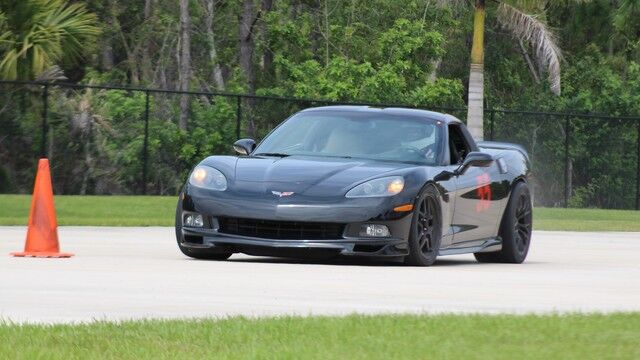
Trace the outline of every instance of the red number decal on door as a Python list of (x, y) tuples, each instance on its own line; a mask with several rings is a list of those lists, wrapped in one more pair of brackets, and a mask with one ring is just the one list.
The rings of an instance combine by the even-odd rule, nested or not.
[(491, 202), (491, 197), (490, 178), (487, 173), (483, 173), (483, 174), (476, 177), (476, 181), (478, 186), (477, 193), (478, 201), (476, 205), (476, 212), (482, 212), (488, 210), (490, 206)]

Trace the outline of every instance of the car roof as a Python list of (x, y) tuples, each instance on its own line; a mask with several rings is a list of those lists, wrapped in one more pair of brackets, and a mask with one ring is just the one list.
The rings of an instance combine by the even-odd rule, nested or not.
[(462, 123), (459, 119), (451, 115), (432, 111), (418, 109), (395, 107), (378, 107), (354, 105), (337, 105), (333, 106), (328, 106), (309, 108), (305, 109), (299, 112), (319, 112), (328, 111), (365, 112), (375, 114), (406, 115), (405, 116), (423, 117), (435, 120), (438, 120), (448, 124), (451, 123)]

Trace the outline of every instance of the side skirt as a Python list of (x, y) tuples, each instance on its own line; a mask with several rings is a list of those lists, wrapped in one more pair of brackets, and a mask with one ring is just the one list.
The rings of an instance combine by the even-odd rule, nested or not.
[(500, 251), (502, 248), (502, 242), (501, 238), (497, 237), (495, 238), (491, 238), (484, 240), (484, 242), (478, 245), (440, 249), (438, 253), (439, 256), (454, 255), (471, 253), (484, 252), (491, 252)]

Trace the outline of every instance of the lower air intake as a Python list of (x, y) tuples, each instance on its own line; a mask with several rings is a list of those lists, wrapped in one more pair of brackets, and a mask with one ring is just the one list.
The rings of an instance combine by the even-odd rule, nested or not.
[(218, 218), (219, 224), (219, 232), (221, 233), (253, 237), (271, 239), (294, 240), (322, 240), (341, 239), (345, 225), (336, 223), (306, 222), (282, 221), (252, 219), (238, 218), (227, 218)]

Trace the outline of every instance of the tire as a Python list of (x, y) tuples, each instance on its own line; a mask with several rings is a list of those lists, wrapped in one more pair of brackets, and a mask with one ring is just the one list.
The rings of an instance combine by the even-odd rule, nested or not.
[(502, 250), (498, 252), (482, 253), (475, 253), (474, 256), (479, 262), (492, 263), (521, 263), (526, 259), (531, 241), (532, 219), (532, 205), (530, 192), (525, 182), (518, 182), (515, 185), (504, 213), (500, 226), (499, 235), (502, 240)]
[(433, 264), (437, 257), (442, 235), (442, 218), (438, 191), (434, 186), (428, 185), (420, 194), (416, 200), (411, 225), (409, 240), (409, 254), (405, 258), (405, 264), (413, 266), (429, 266)]
[(182, 228), (182, 221), (181, 217), (182, 211), (182, 198), (181, 196), (176, 209), (175, 225), (175, 229), (177, 242), (179, 248), (184, 255), (197, 259), (206, 260), (225, 260), (229, 258), (233, 253), (224, 251), (209, 249), (201, 249), (182, 246), (183, 239)]

